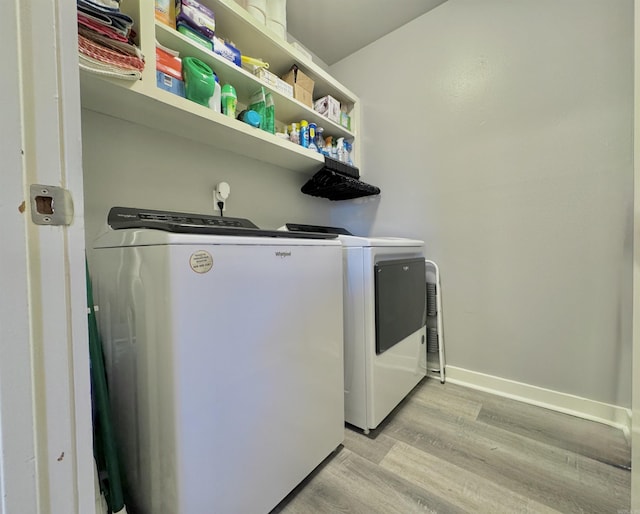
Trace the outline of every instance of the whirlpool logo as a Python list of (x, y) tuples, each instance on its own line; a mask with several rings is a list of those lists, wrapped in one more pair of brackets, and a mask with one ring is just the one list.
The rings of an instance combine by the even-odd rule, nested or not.
[(290, 257), (291, 255), (291, 251), (276, 251), (275, 254), (275, 256), (282, 258)]

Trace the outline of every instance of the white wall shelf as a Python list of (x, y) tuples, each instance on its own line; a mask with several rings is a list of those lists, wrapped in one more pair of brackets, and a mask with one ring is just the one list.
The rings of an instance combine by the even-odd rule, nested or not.
[(217, 34), (234, 42), (241, 51), (252, 57), (258, 57), (270, 63), (270, 71), (280, 76), (288, 71), (294, 62), (302, 68), (303, 72), (315, 80), (314, 98), (330, 95), (341, 101), (354, 104), (358, 102), (358, 97), (338, 82), (323, 69), (308, 59), (289, 43), (278, 36), (269, 29), (259, 23), (244, 9), (232, 0), (203, 0), (215, 13)]
[(244, 69), (223, 58), (193, 41), (170, 27), (156, 21), (156, 40), (164, 46), (180, 52), (180, 56), (190, 56), (198, 58), (209, 65), (217, 75), (221, 83), (232, 83), (240, 99), (245, 99), (255, 92), (262, 86), (273, 93), (277, 119), (285, 123), (296, 122), (302, 119), (312, 122), (324, 127), (326, 132), (336, 137), (354, 138), (354, 133), (321, 115), (309, 107), (292, 98), (285, 96)]
[(324, 161), (322, 156), (317, 153), (236, 120), (215, 112), (194, 102), (160, 89), (148, 94), (140, 84), (135, 84), (130, 87), (97, 77), (89, 73), (81, 72), (81, 92), (82, 104), (84, 108), (209, 145), (284, 168), (305, 173), (312, 173), (320, 169)]
[(239, 108), (246, 106), (249, 96), (262, 86), (273, 93), (278, 126), (304, 120), (316, 123), (325, 129), (325, 136), (343, 137), (354, 144), (353, 158), (357, 165), (359, 158), (356, 136), (359, 118), (358, 98), (280, 37), (255, 21), (249, 13), (232, 0), (202, 0), (216, 16), (216, 34), (232, 40), (245, 55), (261, 58), (270, 63), (270, 71), (281, 76), (295, 63), (315, 81), (314, 99), (329, 94), (347, 106), (352, 119), (352, 131), (331, 121), (295, 99), (286, 96), (259, 80), (256, 76), (205, 48), (170, 27), (155, 20), (152, 3), (144, 0), (122, 0), (122, 9), (135, 19), (141, 49), (145, 56), (145, 69), (141, 80), (135, 83), (99, 77), (87, 72), (81, 72), (81, 95), (83, 108), (98, 112), (219, 148), (287, 169), (310, 174), (320, 169), (324, 161), (322, 155), (231, 118), (157, 87), (155, 75), (155, 42), (179, 52), (181, 57), (192, 56), (206, 62), (217, 74), (222, 84), (231, 83), (238, 93)]

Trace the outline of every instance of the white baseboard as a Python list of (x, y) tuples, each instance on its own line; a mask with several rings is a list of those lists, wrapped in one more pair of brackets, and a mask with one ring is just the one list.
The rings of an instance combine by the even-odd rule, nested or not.
[(626, 438), (630, 441), (631, 421), (631, 409), (605, 403), (547, 389), (498, 377), (451, 366), (446, 366), (446, 380), (452, 383), (487, 392), (575, 416), (609, 425), (621, 429), (624, 433)]

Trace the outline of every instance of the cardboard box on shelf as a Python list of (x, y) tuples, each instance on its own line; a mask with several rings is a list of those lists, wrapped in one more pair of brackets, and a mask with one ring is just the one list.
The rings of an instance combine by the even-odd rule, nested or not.
[(181, 97), (185, 97), (185, 87), (182, 78), (182, 64), (180, 58), (167, 52), (160, 48), (156, 47), (156, 79), (157, 87), (171, 92)]
[(340, 124), (341, 119), (340, 102), (336, 99), (329, 95), (328, 95), (315, 101), (314, 110), (326, 117), (330, 120), (336, 123)]
[(175, 4), (173, 0), (155, 0), (155, 19), (175, 29), (176, 25), (175, 12)]
[(183, 81), (175, 77), (165, 73), (159, 70), (156, 70), (156, 79), (157, 87), (175, 94), (181, 97), (185, 98), (185, 86)]
[(182, 63), (180, 58), (176, 55), (171, 54), (159, 47), (156, 47), (156, 69), (166, 74), (182, 80)]
[(293, 95), (295, 99), (308, 106), (313, 108), (313, 95), (314, 81), (306, 75), (295, 65), (281, 78), (287, 83), (293, 86)]

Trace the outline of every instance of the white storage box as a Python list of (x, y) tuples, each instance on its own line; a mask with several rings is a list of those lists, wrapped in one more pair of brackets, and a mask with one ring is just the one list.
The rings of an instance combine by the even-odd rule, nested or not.
[(258, 77), (262, 81), (270, 86), (285, 96), (293, 98), (293, 86), (284, 81), (274, 74), (270, 72), (266, 69), (261, 67), (257, 67), (254, 71), (254, 75)]
[(332, 121), (339, 124), (340, 122), (340, 102), (334, 98), (328, 95), (315, 101), (314, 106), (314, 110), (323, 115)]

